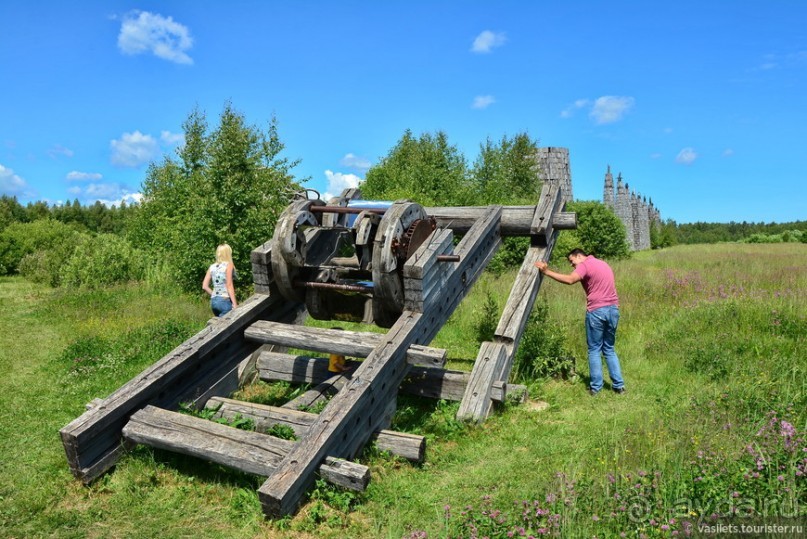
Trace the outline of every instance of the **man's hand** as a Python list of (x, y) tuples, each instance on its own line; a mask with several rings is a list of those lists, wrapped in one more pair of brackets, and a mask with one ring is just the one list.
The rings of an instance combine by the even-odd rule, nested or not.
[(534, 263), (534, 266), (542, 273), (544, 273), (548, 266), (547, 262), (542, 261), (538, 261)]

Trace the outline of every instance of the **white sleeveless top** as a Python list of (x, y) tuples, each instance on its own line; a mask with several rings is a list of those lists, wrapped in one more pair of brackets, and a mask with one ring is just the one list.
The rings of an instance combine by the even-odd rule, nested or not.
[(212, 297), (220, 296), (219, 297), (229, 298), (229, 294), (227, 290), (227, 281), (226, 270), (229, 262), (213, 263), (209, 268), (209, 269), (213, 286), (213, 292)]

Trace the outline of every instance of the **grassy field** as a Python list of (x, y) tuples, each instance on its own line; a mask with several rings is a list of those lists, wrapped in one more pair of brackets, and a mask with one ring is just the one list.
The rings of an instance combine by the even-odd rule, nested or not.
[[(606, 391), (594, 398), (587, 395), (582, 289), (545, 281), (539, 299), (548, 314), (546, 330), (563, 337), (564, 347), (577, 361), (577, 377), (532, 381), (529, 404), (504, 408), (480, 428), (454, 422), (455, 405), (401, 398), (394, 427), (428, 436), (427, 463), (416, 467), (368, 449), (362, 457), (374, 475), (368, 492), (358, 496), (319, 484), (297, 517), (274, 521), (263, 520), (255, 491), (263, 480), (144, 447), (132, 451), (108, 474), (89, 487), (80, 486), (69, 472), (57, 430), (82, 413), (86, 402), (108, 394), (204, 325), (209, 311), (203, 300), (136, 286), (68, 293), (40, 287), (15, 278), (0, 279), (0, 297), (5, 311), (0, 323), (0, 537), (243, 537), (408, 538), (556, 536), (567, 537), (682, 537), (733, 513), (740, 524), (783, 517), (783, 524), (807, 526), (807, 352), (807, 246), (800, 244), (734, 245), (716, 244), (638, 253), (631, 260), (615, 263), (622, 313), (617, 345), (628, 390), (621, 397)], [(495, 278), (486, 275), (434, 343), (449, 350), (452, 368), (469, 368), (477, 348), (475, 325), (489, 296), (503, 306), (513, 274)], [(290, 388), (260, 384), (245, 395), (257, 400)]]

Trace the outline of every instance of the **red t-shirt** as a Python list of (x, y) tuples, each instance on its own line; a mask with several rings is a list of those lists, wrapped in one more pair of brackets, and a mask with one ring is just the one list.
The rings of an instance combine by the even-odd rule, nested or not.
[(581, 277), (581, 283), (585, 291), (587, 300), (587, 311), (589, 312), (602, 307), (615, 305), (619, 305), (614, 276), (613, 271), (607, 263), (589, 254), (584, 261), (577, 265), (573, 272)]

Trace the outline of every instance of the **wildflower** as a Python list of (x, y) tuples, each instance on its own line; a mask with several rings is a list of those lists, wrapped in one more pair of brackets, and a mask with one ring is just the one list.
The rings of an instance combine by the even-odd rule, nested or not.
[(779, 475), (777, 478), (780, 482), (784, 481), (784, 477), (783, 475)]
[(599, 516), (595, 514), (595, 515), (592, 516), (592, 520), (595, 521), (595, 522), (600, 520)]

